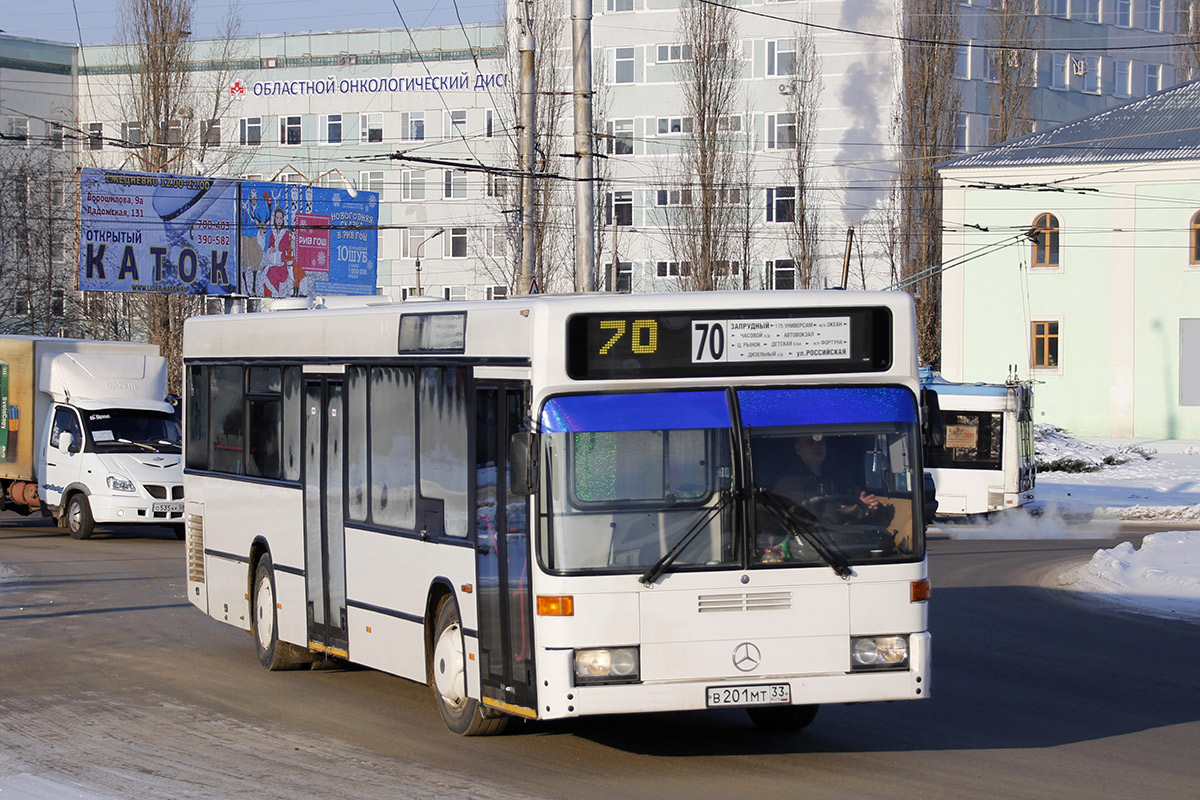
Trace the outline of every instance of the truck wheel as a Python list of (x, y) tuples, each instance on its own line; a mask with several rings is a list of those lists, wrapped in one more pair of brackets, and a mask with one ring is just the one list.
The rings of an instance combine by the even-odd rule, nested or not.
[(457, 607), (452, 597), (448, 595), (441, 599), (434, 616), (435, 622), (433, 644), (427, 667), (429, 682), (446, 726), (454, 733), (465, 736), (492, 735), (501, 733), (507, 725), (508, 716), (485, 717), (480, 702), (467, 696), (465, 685), (465, 657), (463, 635)]
[(277, 626), (277, 605), (273, 572), (273, 563), (270, 555), (263, 555), (257, 564), (251, 601), (251, 624), (259, 662), (265, 668), (270, 671), (293, 669), (313, 663), (313, 654), (306, 649), (279, 640)]
[(66, 507), (67, 527), (69, 533), (72, 538), (81, 540), (89, 538), (94, 530), (94, 520), (87, 497), (79, 491), (71, 495)]

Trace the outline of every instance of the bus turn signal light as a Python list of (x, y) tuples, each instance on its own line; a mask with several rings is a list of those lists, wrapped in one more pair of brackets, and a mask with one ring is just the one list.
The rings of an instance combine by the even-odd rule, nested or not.
[(910, 599), (912, 603), (928, 601), (931, 593), (931, 585), (929, 579), (921, 579), (923, 580), (913, 581), (910, 585)]
[(574, 611), (573, 606), (573, 596), (568, 595), (562, 596), (545, 596), (539, 595), (537, 598), (537, 614), (540, 616), (573, 616)]

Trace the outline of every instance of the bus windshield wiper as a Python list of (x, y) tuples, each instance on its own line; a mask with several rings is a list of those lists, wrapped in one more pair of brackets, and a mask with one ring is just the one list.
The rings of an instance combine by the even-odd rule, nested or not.
[(682, 553), (708, 524), (721, 512), (727, 507), (734, 498), (736, 493), (723, 491), (719, 502), (707, 510), (675, 543), (657, 562), (647, 569), (640, 578), (640, 582), (649, 587), (653, 584)]
[(789, 533), (809, 544), (827, 565), (831, 567), (842, 579), (847, 580), (853, 575), (847, 559), (833, 549), (817, 533), (811, 521), (802, 517), (784, 497), (766, 488), (758, 487), (754, 490), (758, 497), (763, 501), (762, 505), (775, 516)]

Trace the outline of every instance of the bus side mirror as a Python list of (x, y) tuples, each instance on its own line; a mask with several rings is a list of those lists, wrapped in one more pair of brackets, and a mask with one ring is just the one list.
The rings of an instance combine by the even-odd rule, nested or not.
[(921, 389), (922, 427), (924, 441), (926, 448), (940, 448), (944, 446), (946, 437), (944, 421), (941, 412), (937, 393), (931, 389)]
[(540, 444), (538, 435), (530, 432), (518, 432), (511, 435), (509, 446), (509, 493), (516, 495), (530, 495), (536, 490), (538, 481), (538, 455)]

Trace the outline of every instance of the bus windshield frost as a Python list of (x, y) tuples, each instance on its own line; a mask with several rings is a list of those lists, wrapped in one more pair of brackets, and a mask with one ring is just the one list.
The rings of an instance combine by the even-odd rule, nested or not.
[[(843, 571), (850, 565), (911, 561), (923, 557), (923, 532), (914, 527), (915, 454), (919, 439), (915, 402), (910, 391), (896, 387), (770, 388), (576, 395), (549, 399), (542, 411), (545, 524), (539, 537), (538, 556), (546, 570), (559, 573), (631, 573), (654, 578), (652, 572), (712, 569), (831, 567)], [(822, 474), (814, 474), (795, 449), (814, 438), (825, 451)], [(869, 510), (864, 494), (877, 505)]]

